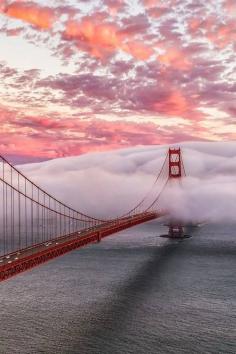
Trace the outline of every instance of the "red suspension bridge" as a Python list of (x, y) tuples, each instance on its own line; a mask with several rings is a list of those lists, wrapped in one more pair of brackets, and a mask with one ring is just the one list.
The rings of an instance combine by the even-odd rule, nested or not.
[[(185, 171), (180, 148), (170, 148), (165, 158), (162, 166), (151, 189), (156, 186), (158, 181), (162, 180), (162, 186), (158, 193), (152, 193), (151, 199), (149, 193), (133, 208), (126, 213), (118, 217), (105, 220), (90, 216), (73, 209), (58, 200), (34, 183), (5, 159), (0, 156), (0, 271), (0, 282), (13, 276), (80, 247), (99, 241), (104, 238), (117, 232), (148, 221), (159, 218), (167, 214), (159, 205), (159, 200), (169, 182), (175, 180), (179, 180), (185, 175)], [(169, 226), (169, 238), (184, 237), (181, 223), (172, 222)]]

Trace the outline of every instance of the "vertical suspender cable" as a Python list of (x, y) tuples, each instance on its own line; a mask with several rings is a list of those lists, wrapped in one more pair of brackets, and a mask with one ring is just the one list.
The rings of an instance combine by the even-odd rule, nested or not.
[(18, 223), (19, 221), (18, 228), (18, 248), (20, 251), (21, 247), (21, 198), (19, 190), (20, 192), (20, 175), (18, 171)]
[[(25, 197), (25, 204), (24, 202), (25, 208), (25, 232), (26, 244), (26, 248), (28, 245), (28, 222), (27, 207), (27, 198)], [(24, 179), (25, 183), (25, 196), (27, 195), (27, 181), (28, 180)]]
[(5, 219), (5, 169), (4, 165), (5, 163), (3, 160), (3, 251), (5, 256), (6, 252), (6, 240)]
[(34, 242), (34, 224), (33, 220), (34, 216), (34, 212), (33, 208), (34, 210), (33, 201), (33, 185), (31, 182), (31, 194), (32, 198), (31, 203), (31, 243), (33, 246)]

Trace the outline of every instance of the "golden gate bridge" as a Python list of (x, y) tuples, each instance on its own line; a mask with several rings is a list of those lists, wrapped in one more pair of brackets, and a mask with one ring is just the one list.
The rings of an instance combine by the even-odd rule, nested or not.
[[(116, 218), (102, 219), (90, 216), (72, 208), (58, 200), (34, 183), (21, 172), (7, 161), (4, 157), (0, 156), (0, 255), (0, 282), (11, 277), (71, 251), (92, 243), (99, 242), (105, 237), (139, 224), (168, 215), (168, 210), (163, 210), (159, 205), (159, 200), (169, 182), (175, 180), (180, 181), (181, 177), (186, 176), (180, 148), (169, 148), (161, 168), (156, 177), (153, 188), (162, 177), (164, 181), (161, 190), (150, 199), (149, 193), (136, 205), (132, 209)], [(179, 222), (172, 220), (169, 225), (168, 238), (184, 238), (183, 225)]]

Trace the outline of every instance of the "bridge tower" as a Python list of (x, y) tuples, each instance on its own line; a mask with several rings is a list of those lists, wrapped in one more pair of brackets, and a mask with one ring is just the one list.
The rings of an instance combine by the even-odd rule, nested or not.
[[(182, 173), (182, 168), (181, 149), (179, 148), (169, 148), (168, 156), (169, 158), (169, 179), (170, 181), (175, 180), (181, 181)], [(177, 238), (185, 238), (183, 225), (179, 222), (175, 221), (171, 221), (169, 225), (168, 224), (169, 229), (167, 237), (174, 239)]]
[(177, 178), (181, 178), (182, 176), (181, 156), (181, 149), (179, 148), (169, 148), (169, 154), (168, 152), (169, 160), (169, 179)]

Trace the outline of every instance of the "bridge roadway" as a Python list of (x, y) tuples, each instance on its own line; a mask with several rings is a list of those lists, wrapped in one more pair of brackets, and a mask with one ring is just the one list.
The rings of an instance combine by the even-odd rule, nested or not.
[(120, 231), (145, 222), (151, 220), (161, 217), (164, 214), (152, 212), (145, 212), (126, 217), (109, 222), (103, 223), (97, 226), (79, 231), (34, 245), (30, 247), (16, 251), (16, 252), (0, 257), (0, 281), (5, 280), (17, 274), (25, 271), (48, 261), (66, 253), (92, 243), (98, 242), (103, 238)]

